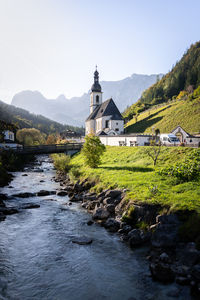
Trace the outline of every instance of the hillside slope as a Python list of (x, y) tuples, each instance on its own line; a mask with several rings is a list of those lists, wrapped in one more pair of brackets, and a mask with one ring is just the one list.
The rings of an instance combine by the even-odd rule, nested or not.
[(135, 118), (134, 118), (125, 125), (125, 129), (127, 133), (137, 133), (135, 132), (144, 133), (152, 133), (152, 127), (159, 128), (161, 133), (167, 133), (172, 131), (175, 127), (179, 125), (184, 128), (187, 132), (192, 133), (200, 133), (200, 97), (192, 101), (188, 101), (182, 100), (176, 101), (162, 105), (156, 106), (150, 110), (144, 112), (140, 114)]
[(168, 73), (159, 81), (143, 92), (141, 98), (124, 112), (124, 116), (130, 120), (133, 116), (142, 111), (143, 111), (151, 106), (161, 103), (167, 102), (171, 99), (176, 98), (179, 94), (183, 90), (190, 93), (200, 85), (200, 41), (190, 47), (188, 51), (184, 54), (182, 58), (169, 73)]
[(48, 134), (51, 133), (60, 132), (69, 129), (74, 130), (83, 134), (84, 133), (82, 128), (75, 127), (67, 125), (63, 125), (61, 124), (46, 118), (40, 115), (34, 115), (23, 109), (15, 107), (15, 106), (7, 104), (2, 101), (0, 101), (0, 120), (5, 122), (14, 124), (15, 125), (19, 128), (34, 128), (38, 129), (44, 133)]

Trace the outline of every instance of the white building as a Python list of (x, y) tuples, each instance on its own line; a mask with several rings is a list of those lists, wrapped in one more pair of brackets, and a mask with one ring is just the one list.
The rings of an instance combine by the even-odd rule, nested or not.
[(171, 133), (172, 133), (178, 137), (181, 143), (185, 144), (187, 147), (187, 145), (190, 146), (195, 146), (199, 147), (200, 145), (200, 135), (197, 135), (193, 134), (193, 135), (186, 132), (181, 126), (177, 126)]
[(149, 145), (152, 138), (152, 135), (132, 134), (128, 135), (124, 135), (112, 136), (99, 136), (102, 143), (107, 146), (142, 146)]
[(90, 114), (85, 123), (86, 127), (86, 135), (92, 133), (96, 135), (107, 135), (111, 136), (111, 135), (115, 136), (124, 133), (124, 122), (122, 116), (114, 102), (112, 98), (111, 98), (106, 101), (102, 103), (102, 94), (101, 87), (99, 83), (99, 74), (97, 70), (94, 73), (94, 83), (91, 88), (90, 99)]
[(13, 132), (9, 130), (5, 130), (4, 132), (3, 130), (4, 137), (4, 141), (7, 142), (14, 142), (15, 138), (14, 132)]

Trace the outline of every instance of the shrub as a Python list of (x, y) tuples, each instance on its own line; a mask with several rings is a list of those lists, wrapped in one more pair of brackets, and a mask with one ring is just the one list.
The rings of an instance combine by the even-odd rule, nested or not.
[(56, 169), (62, 172), (68, 172), (70, 168), (70, 157), (68, 155), (64, 154), (54, 154), (53, 153), (52, 158), (54, 162), (54, 165)]
[(72, 180), (75, 180), (80, 177), (81, 173), (82, 172), (80, 172), (78, 167), (75, 166), (71, 168), (69, 172), (69, 175)]
[(92, 134), (85, 136), (85, 142), (82, 151), (84, 158), (85, 164), (92, 168), (96, 168), (101, 162), (101, 157), (103, 153), (106, 149), (104, 145), (101, 142), (99, 138), (100, 137), (95, 136)]
[(122, 222), (126, 222), (128, 224), (132, 224), (134, 216), (135, 216), (134, 211), (135, 213), (135, 209), (134, 206), (130, 206), (130, 207), (127, 212), (124, 213), (122, 217)]
[(197, 150), (192, 153), (186, 158), (184, 162), (177, 163), (173, 166), (171, 166), (164, 168), (161, 171), (157, 172), (161, 175), (165, 175), (175, 177), (181, 181), (181, 182), (185, 182), (195, 180), (199, 178), (200, 174), (200, 150)]

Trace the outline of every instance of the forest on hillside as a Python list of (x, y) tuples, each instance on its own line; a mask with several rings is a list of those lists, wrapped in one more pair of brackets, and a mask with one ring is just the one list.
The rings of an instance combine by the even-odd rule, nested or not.
[(81, 134), (84, 134), (84, 128), (76, 127), (69, 125), (63, 125), (57, 122), (51, 120), (42, 116), (43, 115), (37, 115), (30, 113), (26, 110), (7, 104), (2, 101), (0, 101), (0, 121), (4, 121), (4, 122), (12, 124), (17, 128), (19, 129), (24, 128), (33, 128), (37, 129), (46, 134), (50, 134), (67, 130), (71, 130)]

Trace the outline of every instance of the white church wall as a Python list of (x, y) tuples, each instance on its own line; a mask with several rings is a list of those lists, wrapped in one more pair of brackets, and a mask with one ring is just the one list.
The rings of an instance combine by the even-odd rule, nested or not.
[(100, 136), (100, 139), (103, 144), (109, 146), (143, 146), (149, 143), (149, 138), (152, 136), (129, 136), (122, 135), (120, 136)]
[(96, 131), (95, 120), (90, 120), (86, 122), (86, 130), (85, 131), (86, 135), (90, 134), (91, 133), (96, 133)]

